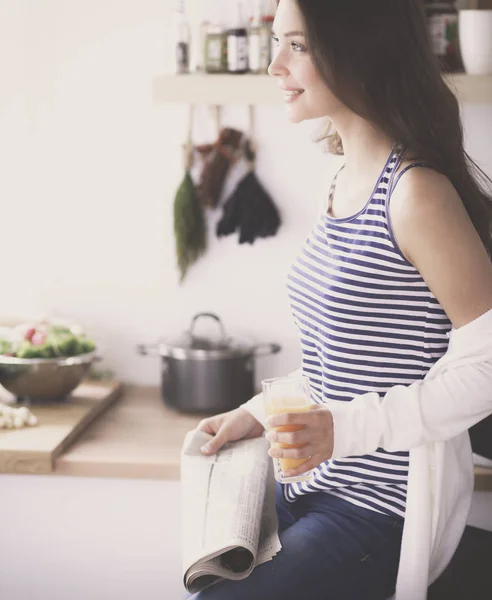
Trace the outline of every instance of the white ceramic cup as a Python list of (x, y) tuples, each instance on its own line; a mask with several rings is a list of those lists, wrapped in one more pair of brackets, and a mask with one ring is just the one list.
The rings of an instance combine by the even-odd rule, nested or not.
[(466, 73), (473, 75), (492, 74), (492, 10), (483, 9), (479, 10), (465, 9), (459, 11), (459, 37), (462, 59)]

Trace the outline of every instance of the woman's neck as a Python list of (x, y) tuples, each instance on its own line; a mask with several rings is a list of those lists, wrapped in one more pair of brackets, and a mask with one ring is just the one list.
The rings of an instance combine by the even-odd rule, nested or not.
[(376, 175), (380, 173), (382, 167), (386, 161), (395, 142), (365, 120), (353, 114), (352, 118), (346, 118), (344, 122), (333, 123), (342, 139), (345, 157), (345, 178), (349, 181), (353, 179), (361, 181), (368, 180), (373, 180)]

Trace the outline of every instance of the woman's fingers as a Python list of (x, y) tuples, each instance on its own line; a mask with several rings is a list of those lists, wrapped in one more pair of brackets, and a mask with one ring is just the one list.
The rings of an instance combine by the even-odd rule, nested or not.
[(227, 428), (224, 429), (222, 416), (213, 417), (204, 419), (198, 424), (197, 429), (213, 436), (214, 436), (210, 441), (201, 448), (202, 453), (207, 455), (216, 453), (228, 440), (227, 433)]
[(281, 426), (294, 425), (305, 425), (309, 422), (309, 418), (311, 411), (307, 411), (302, 413), (282, 413), (272, 416), (267, 419), (267, 425), (269, 429)]
[(271, 429), (283, 426), (295, 425), (302, 426), (312, 426), (317, 423), (321, 423), (325, 417), (324, 413), (329, 413), (329, 410), (324, 406), (313, 404), (308, 411), (297, 413), (292, 413), (286, 412), (270, 416), (267, 420), (267, 425), (268, 429)]
[(202, 453), (208, 455), (216, 453), (220, 448), (230, 440), (230, 436), (228, 435), (227, 428), (223, 427), (220, 427), (211, 440), (203, 446), (201, 448)]
[(285, 458), (298, 459), (310, 457), (313, 453), (313, 448), (311, 444), (307, 444), (302, 447), (298, 448), (283, 448), (275, 446), (269, 449), (268, 454), (273, 458)]
[(213, 435), (216, 433), (220, 425), (215, 418), (206, 418), (201, 420), (197, 426), (197, 429), (206, 433)]
[(297, 430), (299, 431), (289, 432), (285, 432), (271, 431), (267, 432), (265, 436), (268, 441), (272, 443), (276, 442), (281, 443), (292, 445), (297, 444), (305, 444), (313, 441), (313, 432), (307, 429)]
[(309, 459), (302, 463), (298, 468), (286, 470), (283, 474), (287, 477), (293, 477), (304, 473), (316, 467), (323, 462), (321, 456), (314, 453)]
[(271, 416), (267, 421), (268, 431), (265, 437), (272, 445), (268, 453), (271, 457), (281, 459), (304, 459), (299, 467), (284, 472), (284, 476), (293, 477), (311, 470), (332, 457), (333, 450), (333, 418), (330, 410), (319, 405), (313, 405), (310, 410), (302, 413), (284, 413)]

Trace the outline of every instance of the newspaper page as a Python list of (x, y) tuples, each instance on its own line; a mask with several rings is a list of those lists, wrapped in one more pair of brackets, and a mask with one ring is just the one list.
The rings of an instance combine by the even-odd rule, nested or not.
[(273, 460), (268, 460), (268, 469), (264, 502), (260, 528), (260, 536), (255, 567), (272, 559), (282, 548), (278, 535), (278, 521), (276, 507), (276, 483), (274, 478), (273, 465)]
[(268, 443), (263, 437), (226, 444), (219, 452), (211, 456), (205, 456), (200, 451), (200, 447), (211, 439), (210, 435), (194, 429), (186, 435), (181, 454), (182, 516), (184, 585), (189, 592), (195, 593), (222, 579), (242, 579), (248, 576), (256, 566), (271, 559), (281, 548), (277, 533), (278, 525), (275, 506), (275, 483), (273, 477), (272, 462), (267, 453)]

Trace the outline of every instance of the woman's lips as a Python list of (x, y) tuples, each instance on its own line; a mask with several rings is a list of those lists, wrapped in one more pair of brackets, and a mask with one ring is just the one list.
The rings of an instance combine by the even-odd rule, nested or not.
[(291, 103), (298, 99), (301, 94), (305, 91), (301, 89), (288, 89), (282, 88), (282, 90), (284, 94), (284, 101), (287, 103)]

